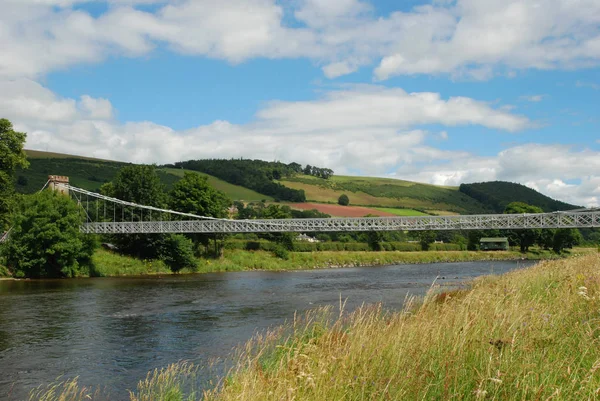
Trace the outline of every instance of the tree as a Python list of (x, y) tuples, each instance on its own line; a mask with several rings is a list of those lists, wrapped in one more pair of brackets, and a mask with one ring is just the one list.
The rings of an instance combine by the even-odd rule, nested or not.
[[(134, 203), (162, 208), (166, 206), (167, 197), (163, 186), (154, 166), (148, 165), (133, 165), (124, 167), (120, 170), (112, 182), (102, 185), (101, 190), (103, 194)], [(114, 236), (113, 241), (123, 253), (142, 258), (155, 259), (160, 258), (160, 251), (166, 238), (163, 234), (129, 234)], [(127, 221), (140, 219), (139, 211), (126, 207), (120, 210), (120, 214)], [(119, 218), (119, 213), (115, 213)]]
[[(206, 217), (223, 218), (227, 217), (227, 209), (231, 204), (231, 200), (223, 193), (215, 189), (209, 185), (207, 178), (196, 173), (185, 172), (183, 178), (176, 183), (170, 194), (170, 208), (177, 211)], [(207, 250), (209, 243), (209, 236), (205, 234), (190, 234), (189, 237), (197, 244), (202, 244)], [(215, 237), (215, 249), (217, 249), (217, 238)]]
[[(541, 229), (522, 229), (518, 230), (510, 230), (508, 233), (509, 241), (519, 246), (522, 253), (523, 252), (527, 252), (530, 246), (535, 244), (541, 234)], [(519, 214), (542, 213), (542, 209), (536, 206), (529, 205), (522, 202), (512, 202), (507, 205), (504, 212), (506, 214)]]
[(23, 148), (27, 134), (14, 131), (11, 122), (6, 119), (0, 119), (0, 223), (5, 229), (9, 218), (9, 213), (11, 206), (11, 201), (14, 195), (14, 186), (13, 181), (15, 169), (19, 167), (24, 168), (29, 166)]
[(565, 249), (571, 248), (574, 246), (579, 244), (582, 240), (581, 234), (578, 229), (572, 228), (560, 228), (562, 229), (557, 229), (554, 235), (552, 248), (555, 253), (561, 253)]
[(349, 198), (346, 194), (342, 194), (338, 199), (338, 204), (344, 206), (348, 206), (350, 201), (349, 202)]
[(52, 277), (73, 277), (79, 274), (87, 267), (91, 266), (91, 257), (96, 246), (95, 238), (80, 233), (79, 228), (81, 221), (80, 212), (76, 204), (67, 197), (48, 190), (33, 195), (23, 196), (12, 219), (13, 228), (3, 250), (9, 268), (16, 277), (29, 277), (33, 278)]
[(170, 193), (170, 207), (174, 210), (206, 217), (223, 218), (227, 217), (227, 209), (231, 204), (231, 200), (222, 192), (215, 189), (209, 185), (207, 178), (195, 173), (186, 172), (183, 178), (176, 183)]
[(422, 251), (428, 251), (431, 244), (435, 241), (436, 237), (436, 232), (434, 231), (427, 230), (425, 231), (420, 231), (419, 234), (419, 240), (421, 247)]

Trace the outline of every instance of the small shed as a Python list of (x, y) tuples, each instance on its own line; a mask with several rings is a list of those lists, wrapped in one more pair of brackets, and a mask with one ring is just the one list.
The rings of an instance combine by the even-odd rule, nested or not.
[(480, 238), (480, 250), (509, 250), (509, 245), (508, 238), (504, 237), (493, 237), (489, 238)]

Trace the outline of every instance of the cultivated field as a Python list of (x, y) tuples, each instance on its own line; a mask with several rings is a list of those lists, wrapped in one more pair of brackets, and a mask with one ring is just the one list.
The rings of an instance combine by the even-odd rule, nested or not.
[(304, 203), (296, 203), (288, 205), (294, 209), (307, 210), (317, 209), (320, 212), (328, 214), (335, 217), (363, 217), (367, 215), (380, 216), (395, 216), (395, 214), (382, 210), (371, 208), (356, 206), (343, 206), (335, 204)]
[(330, 203), (336, 203), (341, 194), (348, 195), (351, 205), (362, 206), (372, 206), (386, 208), (401, 208), (423, 210), (427, 212), (431, 210), (442, 210), (454, 213), (475, 213), (484, 211), (483, 205), (477, 201), (458, 191), (457, 187), (444, 187), (385, 178), (334, 176), (327, 180), (304, 175), (282, 180), (281, 183), (291, 188), (304, 190), (308, 201)]

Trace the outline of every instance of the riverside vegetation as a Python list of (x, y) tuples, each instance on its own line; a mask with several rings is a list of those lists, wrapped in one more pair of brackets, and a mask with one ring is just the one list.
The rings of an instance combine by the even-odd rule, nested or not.
[[(148, 374), (129, 395), (130, 400), (315, 400), (524, 400), (591, 400), (600, 398), (600, 257), (597, 253), (576, 258), (542, 262), (532, 267), (498, 276), (481, 277), (470, 283), (469, 288), (440, 293), (435, 287), (422, 299), (407, 299), (403, 310), (396, 312), (385, 311), (381, 305), (365, 306), (347, 314), (341, 301), (339, 311), (328, 308), (315, 310), (281, 327), (257, 336), (238, 350), (234, 365), (226, 376), (216, 384), (203, 390), (194, 385), (198, 367), (182, 362)], [(31, 394), (30, 400), (59, 400), (110, 399), (110, 397), (78, 385), (76, 380), (39, 388)]]

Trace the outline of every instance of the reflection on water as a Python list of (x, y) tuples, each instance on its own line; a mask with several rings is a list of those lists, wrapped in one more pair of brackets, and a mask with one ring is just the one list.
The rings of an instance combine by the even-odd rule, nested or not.
[(471, 262), (465, 263), (390, 266), (386, 267), (286, 272), (250, 272), (140, 278), (106, 278), (45, 281), (0, 281), (0, 399), (22, 400), (31, 388), (55, 381), (57, 377), (69, 378), (79, 376), (81, 384), (106, 386), (114, 394), (121, 395), (131, 388), (150, 370), (183, 359), (201, 363), (213, 358), (226, 357), (236, 345), (247, 340), (258, 330), (282, 323), (293, 316), (294, 312), (329, 304), (338, 305), (340, 297), (347, 299), (346, 308), (350, 310), (364, 303), (383, 302), (388, 309), (400, 309), (407, 294), (423, 294), (438, 276), (438, 283), (452, 285), (479, 275), (504, 272), (531, 264), (526, 262)]

